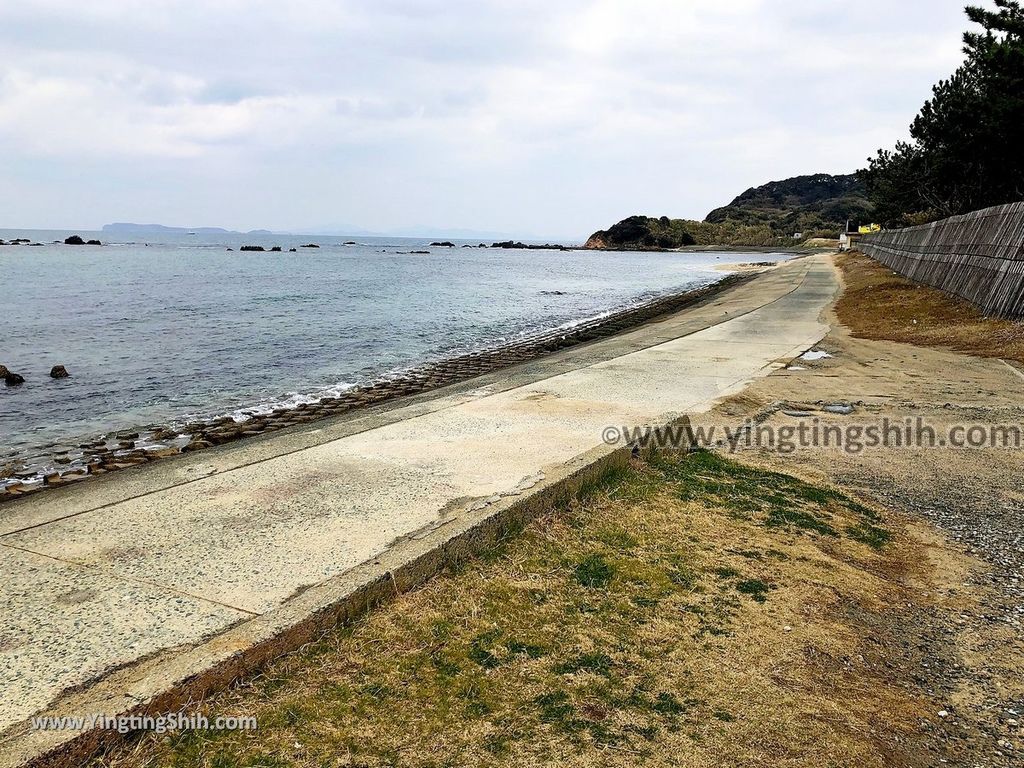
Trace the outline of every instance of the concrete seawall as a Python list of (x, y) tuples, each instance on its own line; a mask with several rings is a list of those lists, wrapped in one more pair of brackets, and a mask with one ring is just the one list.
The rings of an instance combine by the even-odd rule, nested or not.
[(923, 225), (868, 235), (861, 240), (860, 247), (867, 254), (904, 276), (966, 299), (987, 313), (1010, 318), (1024, 317), (1024, 201), (980, 210)]
[(828, 257), (814, 256), (784, 264), (697, 307), (625, 333), (392, 404), (172, 459), (9, 503), (0, 519), (0, 635), (6, 640), (0, 648), (0, 765), (78, 765), (116, 732), (32, 730), (28, 717), (174, 712), (323, 632), (421, 583), (446, 565), (480, 552), (628, 460), (628, 447), (602, 444), (603, 426), (662, 425), (701, 411), (775, 370), (822, 338), (829, 328), (819, 318), (838, 288)]
[(93, 441), (86, 447), (71, 451), (66, 449), (32, 480), (0, 476), (0, 503), (78, 483), (117, 471), (134, 468), (154, 461), (300, 425), (380, 404), (403, 397), (435, 391), (439, 388), (594, 340), (611, 336), (655, 319), (698, 304), (748, 279), (749, 275), (733, 273), (709, 285), (661, 297), (562, 329), (550, 329), (516, 338), (511, 341), (486, 349), (426, 363), (396, 376), (354, 387), (344, 393), (294, 407), (281, 407), (241, 422), (225, 416), (175, 427), (168, 424), (153, 426), (123, 433), (130, 447), (125, 447), (117, 433)]

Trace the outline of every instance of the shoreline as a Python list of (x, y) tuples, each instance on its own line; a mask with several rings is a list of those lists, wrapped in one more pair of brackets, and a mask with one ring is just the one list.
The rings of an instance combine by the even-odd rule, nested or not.
[[(122, 738), (111, 730), (32, 731), (30, 717), (101, 711), (112, 715), (175, 712), (318, 636), (328, 627), (347, 622), (515, 532), (520, 525), (595, 483), (603, 471), (624, 465), (633, 453), (629, 445), (610, 443), (603, 429), (609, 424), (674, 424), (680, 413), (700, 414), (814, 344), (827, 329), (818, 316), (835, 291), (833, 271), (817, 257), (749, 279), (693, 306), (630, 330), (391, 404), (221, 447), (71, 490), (14, 503), (3, 520), (11, 603), (6, 622), (28, 633), (11, 672), (12, 695), (0, 710), (0, 765), (69, 765)], [(70, 608), (60, 597), (73, 589), (84, 596)]]
[(705, 286), (664, 296), (565, 328), (554, 328), (487, 349), (426, 363), (404, 372), (349, 389), (342, 394), (292, 406), (281, 406), (239, 422), (227, 415), (185, 423), (181, 428), (168, 425), (111, 432), (105, 437), (81, 443), (78, 450), (53, 453), (52, 468), (4, 480), (9, 483), (0, 489), (0, 504), (55, 488), (78, 483), (93, 477), (179, 455), (332, 417), (406, 396), (419, 394), (638, 327), (659, 317), (694, 306), (752, 278), (759, 270), (730, 270), (728, 263), (717, 267), (732, 272)]
[(764, 271), (774, 269), (779, 265), (779, 261), (764, 261), (762, 262), (743, 262), (722, 264), (715, 267), (716, 271), (734, 274), (739, 274)]

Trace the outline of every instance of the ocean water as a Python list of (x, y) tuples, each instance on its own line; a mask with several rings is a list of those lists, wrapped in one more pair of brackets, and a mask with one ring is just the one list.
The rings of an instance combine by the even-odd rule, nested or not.
[[(306, 402), (423, 362), (497, 344), (537, 330), (573, 324), (660, 295), (707, 284), (724, 276), (715, 266), (730, 261), (777, 259), (767, 254), (635, 253), (425, 247), (429, 240), (262, 235), (136, 235), (134, 240), (81, 231), (82, 237), (102, 239), (103, 247), (54, 244), (73, 232), (0, 230), (0, 239), (28, 238), (45, 245), (0, 246), (0, 362), (27, 379), (19, 387), (0, 386), (0, 467), (14, 463), (45, 464), (53, 451), (118, 430), (237, 413), (243, 409)], [(66, 366), (72, 378), (52, 381), (47, 373), (57, 363)], [(242, 244), (283, 247), (283, 252), (240, 252)], [(321, 245), (317, 250), (297, 247), (309, 241)]]

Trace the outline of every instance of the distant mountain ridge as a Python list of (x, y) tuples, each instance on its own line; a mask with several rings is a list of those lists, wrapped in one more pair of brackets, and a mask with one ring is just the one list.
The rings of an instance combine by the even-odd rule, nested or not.
[(141, 224), (126, 222), (118, 222), (103, 225), (101, 232), (114, 234), (123, 233), (168, 234), (187, 234), (191, 233), (202, 234), (275, 234), (271, 231), (262, 229), (240, 232), (218, 227), (177, 227), (158, 224)]
[[(534, 234), (526, 233), (513, 234), (509, 232), (455, 228), (434, 227), (422, 225), (381, 231), (369, 230), (357, 227), (338, 228), (309, 228), (301, 233), (310, 235), (384, 237), (484, 240), (499, 240), (518, 239), (530, 241), (538, 241), (546, 239)], [(218, 227), (180, 227), (157, 224), (142, 224), (126, 222), (104, 224), (101, 231), (108, 234), (187, 234), (191, 233), (207, 235), (238, 234), (263, 235), (279, 234), (293, 234), (289, 232), (275, 232), (263, 229), (241, 232)]]
[(632, 215), (609, 228), (593, 233), (584, 248), (639, 250), (677, 248), (692, 245), (771, 246), (792, 243), (794, 235), (799, 234), (802, 239), (814, 237), (834, 237), (847, 221), (865, 222), (871, 217), (872, 209), (863, 184), (854, 174), (812, 174), (776, 181), (747, 189), (728, 204), (712, 210), (703, 221)]

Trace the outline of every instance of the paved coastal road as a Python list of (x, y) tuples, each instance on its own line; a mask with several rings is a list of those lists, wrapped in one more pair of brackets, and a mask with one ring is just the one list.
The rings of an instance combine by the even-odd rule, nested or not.
[(96, 680), (107, 671), (156, 652), (184, 646), (282, 606), (289, 598), (382, 553), (396, 540), (437, 525), (447, 516), (497, 497), (525, 493), (549, 471), (600, 445), (605, 426), (664, 423), (679, 415), (701, 411), (816, 343), (829, 329), (818, 318), (838, 289), (829, 257), (815, 256), (795, 260), (725, 292), (709, 303), (634, 331), (385, 407), (165, 461), (5, 505), (0, 516), (0, 731), (46, 706), (64, 690)]

